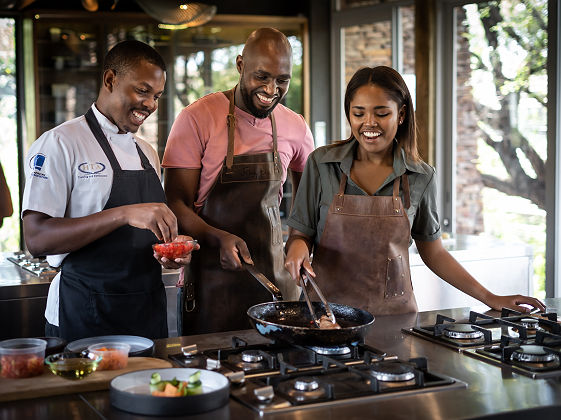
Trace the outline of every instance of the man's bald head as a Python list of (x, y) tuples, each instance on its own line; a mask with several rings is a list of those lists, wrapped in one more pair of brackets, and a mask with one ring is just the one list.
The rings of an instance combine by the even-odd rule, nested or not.
[(292, 70), (292, 51), (289, 41), (283, 33), (273, 28), (261, 28), (254, 31), (249, 37), (244, 47), (242, 54), (236, 58), (236, 66), (240, 76), (239, 86), (235, 93), (235, 102), (237, 106), (258, 118), (266, 118), (287, 93), (290, 82)]
[(260, 28), (254, 31), (249, 35), (242, 52), (242, 56), (250, 56), (263, 50), (264, 49), (268, 49), (277, 54), (286, 54), (292, 62), (292, 48), (286, 36), (278, 30), (274, 28), (265, 28)]

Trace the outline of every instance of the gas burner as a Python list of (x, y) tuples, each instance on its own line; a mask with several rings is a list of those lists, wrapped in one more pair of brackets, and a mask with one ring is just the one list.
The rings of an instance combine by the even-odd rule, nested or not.
[(556, 358), (555, 354), (550, 353), (545, 350), (543, 346), (535, 345), (523, 345), (518, 349), (514, 350), (512, 354), (512, 360), (520, 362), (533, 363), (546, 363), (554, 361)]
[(534, 318), (521, 318), (519, 322), (521, 325), (529, 330), (542, 330), (541, 326), (540, 328), (538, 319)]
[(412, 366), (397, 362), (386, 361), (373, 364), (369, 373), (378, 380), (384, 382), (402, 382), (411, 380), (415, 378), (415, 370)]
[(244, 371), (252, 371), (267, 368), (268, 364), (264, 356), (263, 352), (259, 350), (251, 349), (253, 350), (243, 350), (241, 353), (229, 355), (227, 360), (236, 367), (241, 369)]
[(351, 349), (347, 346), (325, 347), (310, 346), (309, 348), (316, 353), (321, 355), (332, 356), (346, 355), (351, 353)]
[(305, 377), (300, 377), (280, 383), (278, 386), (279, 391), (283, 393), (297, 401), (307, 401), (327, 397), (327, 390), (313, 377), (303, 376)]
[(242, 351), (241, 356), (242, 361), (248, 363), (257, 363), (263, 360), (263, 356), (260, 352), (259, 350), (244, 350), (246, 351)]
[(473, 328), (473, 326), (469, 324), (450, 324), (444, 329), (443, 333), (446, 337), (454, 339), (478, 339), (483, 337), (483, 333)]

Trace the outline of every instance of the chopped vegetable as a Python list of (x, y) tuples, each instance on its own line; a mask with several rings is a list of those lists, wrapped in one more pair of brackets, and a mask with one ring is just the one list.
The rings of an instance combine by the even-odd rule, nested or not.
[(194, 241), (190, 241), (188, 242), (172, 242), (152, 245), (155, 252), (164, 257), (170, 260), (174, 260), (177, 258), (185, 258), (194, 247)]
[(43, 368), (44, 358), (33, 354), (20, 354), (18, 355), (2, 355), (0, 358), (1, 376), (7, 378), (24, 378), (39, 375), (43, 373)]
[(177, 397), (200, 394), (202, 393), (202, 383), (200, 379), (201, 372), (197, 371), (187, 379), (189, 381), (179, 381), (175, 376), (172, 380), (166, 381), (161, 379), (161, 375), (156, 372), (151, 375), (150, 386), (151, 395), (156, 396)]

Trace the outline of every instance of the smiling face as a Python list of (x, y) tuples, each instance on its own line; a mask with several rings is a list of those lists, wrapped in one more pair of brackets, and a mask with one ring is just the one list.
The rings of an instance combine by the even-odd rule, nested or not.
[(236, 104), (242, 109), (258, 118), (266, 118), (286, 94), (289, 88), (292, 66), (291, 54), (287, 51), (283, 52), (276, 49), (273, 43), (261, 43), (253, 48), (251, 52), (237, 58), (236, 63), (240, 73), (239, 94), (236, 99), (241, 98), (242, 103), (237, 99)]
[(103, 81), (106, 94), (100, 97), (97, 104), (100, 111), (118, 127), (120, 133), (130, 132), (135, 134), (146, 118), (157, 109), (159, 99), (163, 92), (166, 78), (165, 71), (158, 66), (145, 60), (140, 60), (136, 65), (121, 73), (115, 74), (114, 70), (108, 70), (104, 75)]
[(405, 116), (405, 105), (398, 109), (398, 105), (387, 93), (383, 88), (373, 84), (366, 84), (357, 89), (353, 97), (350, 102), (349, 119), (352, 133), (359, 143), (359, 149), (363, 152), (383, 156), (391, 152), (392, 144), (397, 132), (398, 126)]

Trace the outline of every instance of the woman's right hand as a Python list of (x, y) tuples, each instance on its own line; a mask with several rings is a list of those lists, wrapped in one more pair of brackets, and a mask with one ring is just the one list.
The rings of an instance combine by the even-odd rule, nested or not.
[(301, 280), (300, 272), (303, 267), (312, 277), (316, 277), (311, 265), (308, 244), (304, 239), (298, 238), (292, 238), (287, 251), (287, 255), (285, 261), (285, 267), (289, 272), (291, 276), (298, 286), (300, 284)]

